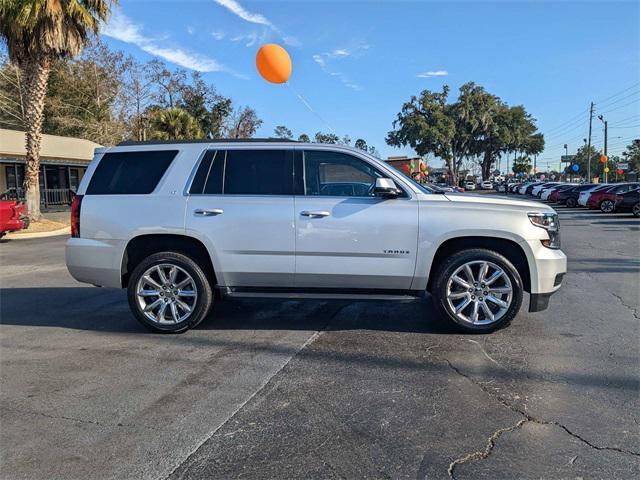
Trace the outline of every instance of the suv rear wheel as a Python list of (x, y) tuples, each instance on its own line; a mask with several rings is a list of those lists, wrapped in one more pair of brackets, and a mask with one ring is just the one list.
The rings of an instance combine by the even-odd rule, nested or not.
[(135, 268), (130, 277), (128, 287), (128, 299), (131, 310), (139, 322), (152, 331), (163, 333), (181, 333), (199, 324), (207, 315), (214, 300), (211, 287), (202, 268), (191, 258), (183, 254), (175, 252), (160, 252), (147, 257)]
[(461, 330), (471, 333), (487, 333), (508, 325), (518, 312), (522, 303), (523, 293), (522, 281), (518, 272), (508, 259), (494, 251), (483, 249), (468, 249), (452, 254), (437, 271), (432, 292), (436, 307), (443, 315), (453, 321)]

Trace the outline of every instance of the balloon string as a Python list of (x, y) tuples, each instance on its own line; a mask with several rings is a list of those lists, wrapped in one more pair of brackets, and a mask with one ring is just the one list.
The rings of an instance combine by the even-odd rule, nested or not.
[(292, 91), (298, 98), (308, 109), (311, 112), (319, 118), (325, 125), (330, 131), (332, 133), (337, 135), (335, 131), (327, 121), (316, 111), (312, 107), (297, 91), (293, 89), (287, 81), (284, 85)]

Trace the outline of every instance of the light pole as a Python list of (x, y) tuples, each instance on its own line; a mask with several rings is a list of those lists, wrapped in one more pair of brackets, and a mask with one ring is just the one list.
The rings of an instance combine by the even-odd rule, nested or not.
[[(566, 163), (568, 155), (568, 144), (564, 144), (565, 154), (565, 163)], [(559, 176), (561, 176), (562, 172), (562, 161), (561, 159), (559, 171)], [(566, 179), (566, 171), (565, 173), (565, 181)]]
[(603, 115), (598, 115), (598, 119), (604, 124), (604, 155), (607, 159), (607, 161), (603, 162), (604, 183), (607, 183), (608, 178), (607, 172), (605, 171), (608, 166), (608, 158), (607, 154), (608, 150), (608, 121), (604, 120)]

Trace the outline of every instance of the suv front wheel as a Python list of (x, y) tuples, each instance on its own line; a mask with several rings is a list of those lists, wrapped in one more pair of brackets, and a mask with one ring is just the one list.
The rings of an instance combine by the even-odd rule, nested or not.
[(181, 333), (199, 324), (207, 315), (214, 300), (211, 287), (204, 272), (196, 262), (188, 256), (175, 252), (160, 252), (147, 257), (134, 269), (128, 283), (128, 300), (132, 313), (144, 326), (154, 332), (167, 333)]
[(518, 312), (522, 303), (523, 289), (521, 277), (513, 265), (508, 259), (496, 252), (484, 249), (470, 249), (453, 253), (437, 271), (432, 291), (436, 308), (445, 316), (454, 322), (461, 330), (471, 333), (487, 333), (508, 325)]

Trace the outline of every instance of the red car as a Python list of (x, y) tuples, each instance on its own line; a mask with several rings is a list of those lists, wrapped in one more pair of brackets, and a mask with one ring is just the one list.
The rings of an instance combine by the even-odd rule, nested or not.
[(615, 185), (609, 188), (591, 193), (587, 201), (586, 206), (590, 209), (599, 209), (605, 213), (611, 213), (615, 211), (616, 195), (623, 194), (640, 186), (640, 184), (634, 183), (626, 183), (624, 184)]
[(21, 202), (13, 200), (0, 200), (0, 238), (8, 232), (17, 231), (28, 228), (29, 223), (29, 219), (27, 215), (27, 205)]

